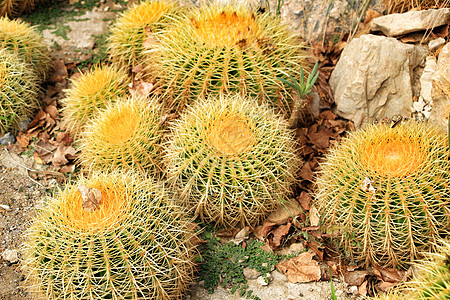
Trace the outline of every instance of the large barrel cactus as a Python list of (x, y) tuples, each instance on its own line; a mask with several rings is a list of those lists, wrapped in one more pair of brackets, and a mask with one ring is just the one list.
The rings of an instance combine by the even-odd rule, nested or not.
[(325, 225), (337, 224), (344, 232), (338, 243), (348, 256), (357, 260), (388, 267), (405, 267), (416, 259), (420, 252), (432, 249), (433, 245), (440, 236), (447, 234), (450, 228), (450, 170), (448, 137), (437, 130), (424, 124), (411, 121), (394, 127), (384, 124), (374, 125), (352, 133), (336, 147), (331, 149), (327, 155), (317, 182), (318, 188), (317, 198)]
[(148, 50), (157, 41), (156, 36), (160, 35), (171, 22), (176, 14), (177, 8), (175, 2), (166, 0), (154, 1), (143, 1), (126, 11), (118, 18), (113, 26), (111, 35), (109, 39), (109, 50), (112, 60), (116, 62), (122, 66), (133, 67), (144, 63), (143, 56), (144, 50)]
[(66, 90), (66, 97), (61, 100), (63, 108), (62, 107), (63, 122), (64, 126), (75, 136), (79, 136), (87, 122), (107, 106), (110, 102), (114, 102), (127, 95), (129, 79), (125, 70), (111, 66), (105, 66), (101, 67), (97, 67), (72, 81), (72, 85), (70, 89)]
[(10, 20), (5, 17), (0, 17), (0, 49), (6, 48), (13, 52), (17, 53), (25, 62), (30, 63), (41, 79), (44, 81), (52, 66), (52, 61), (40, 35), (34, 30), (34, 28), (23, 22), (16, 20)]
[(243, 6), (235, 5), (216, 5), (212, 4), (198, 9), (193, 9), (183, 17), (174, 21), (155, 48), (149, 51), (146, 66), (155, 74), (165, 91), (165, 99), (168, 106), (176, 110), (194, 102), (198, 97), (203, 98), (210, 94), (216, 95), (220, 93), (239, 93), (266, 102), (285, 114), (291, 110), (292, 100), (289, 89), (278, 78), (286, 73), (296, 77), (299, 73), (301, 66), (306, 67), (306, 54), (303, 43), (277, 18), (268, 13), (258, 14)]
[(79, 159), (85, 167), (92, 170), (131, 169), (137, 169), (147, 172), (148, 175), (157, 175), (161, 169), (160, 165), (161, 161), (161, 144), (163, 133), (161, 122), (162, 115), (161, 110), (161, 105), (157, 103), (156, 97), (150, 100), (132, 97), (128, 99), (123, 99), (114, 104), (109, 106), (86, 126), (79, 142), (81, 153)]
[(97, 173), (87, 180), (79, 180), (77, 184), (69, 186), (47, 202), (45, 207), (39, 211), (27, 233), (27, 238), (24, 249), (24, 269), (32, 289), (39, 298), (48, 299), (180, 299), (188, 284), (192, 281), (193, 271), (193, 257), (195, 253), (195, 227), (180, 208), (174, 204), (162, 186), (129, 173), (123, 174), (119, 173), (101, 174)]
[(16, 54), (6, 49), (0, 49), (0, 133), (5, 133), (11, 130), (17, 132), (21, 121), (31, 118), (39, 106), (38, 93), (39, 89), (37, 76), (33, 70), (29, 68), (29, 65), (25, 62)]
[(231, 227), (248, 224), (254, 225), (286, 200), (295, 179), (295, 175), (300, 166), (300, 161), (296, 154), (293, 132), (288, 129), (285, 121), (265, 106), (258, 105), (255, 100), (243, 98), (239, 95), (212, 97), (199, 103), (190, 109), (173, 125), (166, 151), (166, 162), (169, 180), (178, 189), (183, 206), (190, 210), (204, 221), (214, 223), (219, 226)]

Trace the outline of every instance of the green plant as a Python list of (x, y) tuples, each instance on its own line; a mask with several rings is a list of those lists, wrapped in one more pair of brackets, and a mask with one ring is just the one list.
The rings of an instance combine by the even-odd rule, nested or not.
[(252, 99), (246, 99), (239, 95), (230, 96), (220, 95), (220, 97), (211, 97), (198, 103), (182, 116), (180, 120), (173, 124), (166, 151), (166, 162), (169, 179), (179, 192), (182, 204), (207, 223), (212, 222), (219, 226), (233, 227), (247, 224), (254, 225), (284, 201), (289, 194), (301, 161), (296, 154), (296, 145), (292, 131), (288, 129), (284, 120), (265, 106), (259, 105)]
[(17, 20), (10, 20), (5, 17), (0, 17), (0, 49), (6, 48), (7, 49), (18, 54), (24, 61), (32, 65), (35, 70), (44, 80), (51, 68), (52, 61), (42, 39), (34, 29), (25, 23)]
[(166, 190), (161, 185), (132, 173), (113, 173), (105, 174), (93, 173), (89, 179), (80, 179), (76, 185), (69, 185), (54, 198), (48, 199), (46, 207), (38, 211), (28, 232), (24, 248), (24, 270), (32, 290), (38, 297), (48, 299), (180, 299), (187, 287), (192, 281), (196, 240), (195, 226), (181, 209), (174, 204)]
[(63, 126), (67, 128), (73, 135), (78, 136), (86, 124), (96, 113), (105, 108), (110, 102), (114, 102), (121, 98), (126, 97), (130, 80), (126, 71), (112, 66), (104, 66), (102, 67), (96, 67), (71, 82), (72, 84), (71, 88), (65, 91), (67, 96), (61, 100), (62, 104)]
[(342, 227), (345, 232), (337, 241), (338, 245), (350, 258), (386, 267), (405, 267), (416, 259), (422, 251), (433, 249), (436, 240), (448, 233), (450, 221), (450, 167), (448, 159), (448, 141), (446, 135), (428, 125), (411, 121), (394, 127), (385, 124), (373, 125), (350, 134), (341, 144), (330, 150), (321, 166), (321, 171), (317, 181), (318, 190), (317, 197), (319, 209), (323, 214), (322, 220), (326, 226), (335, 224)]
[(40, 104), (38, 100), (38, 80), (36, 75), (33, 70), (29, 68), (29, 65), (22, 60), (18, 55), (6, 49), (0, 49), (0, 133), (5, 133), (11, 130), (15, 132), (18, 130), (20, 122), (31, 117)]
[(289, 78), (289, 81), (281, 77), (276, 77), (285, 84), (291, 87), (296, 93), (299, 99), (295, 100), (289, 123), (292, 129), (296, 128), (298, 123), (305, 100), (306, 97), (310, 92), (318, 78), (319, 74), (318, 69), (318, 62), (316, 62), (305, 83), (305, 76), (304, 71), (302, 67), (300, 67), (300, 76), (298, 81), (290, 75), (282, 71), (283, 74)]
[(235, 4), (223, 5), (212, 4), (198, 9), (193, 9), (181, 18), (173, 21), (173, 25), (160, 38), (154, 49), (148, 51), (147, 60), (148, 72), (154, 74), (165, 91), (164, 98), (168, 106), (177, 111), (183, 109), (185, 105), (194, 103), (197, 99), (221, 93), (239, 93), (257, 99), (260, 103), (269, 102), (271, 106), (286, 114), (291, 111), (292, 100), (290, 89), (275, 78), (282, 72), (293, 74), (301, 66), (307, 68), (305, 44), (298, 39), (279, 18), (274, 17), (268, 13), (256, 14), (246, 7)]
[(157, 43), (157, 38), (165, 29), (176, 15), (177, 7), (174, 2), (165, 0), (154, 1), (149, 0), (134, 6), (125, 12), (118, 18), (113, 27), (108, 43), (109, 52), (113, 61), (117, 62), (120, 66), (131, 67), (131, 68), (144, 63), (143, 56), (144, 50), (151, 48), (153, 43)]
[(162, 139), (163, 131), (161, 123), (162, 112), (156, 98), (150, 100), (138, 98), (121, 99), (112, 105), (108, 105), (106, 109), (97, 116), (86, 126), (79, 142), (81, 152), (79, 158), (83, 166), (91, 170), (105, 170), (118, 168), (123, 169), (134, 169), (145, 170), (148, 174), (155, 175), (160, 171), (161, 150), (160, 145)]
[(268, 253), (261, 249), (264, 244), (257, 240), (252, 240), (246, 243), (245, 247), (229, 242), (221, 243), (219, 239), (212, 233), (206, 233), (206, 243), (200, 247), (201, 255), (200, 280), (204, 280), (206, 289), (212, 294), (219, 283), (225, 287), (230, 288), (232, 293), (238, 291), (241, 296), (256, 300), (260, 298), (253, 294), (253, 291), (248, 289), (247, 280), (244, 275), (243, 271), (246, 267), (260, 272), (260, 276), (267, 276), (283, 257), (273, 253)]

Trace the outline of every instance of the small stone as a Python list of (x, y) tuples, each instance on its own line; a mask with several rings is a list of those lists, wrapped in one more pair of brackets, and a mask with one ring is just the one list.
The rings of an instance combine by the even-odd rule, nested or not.
[(433, 51), (437, 50), (440, 47), (444, 44), (445, 44), (445, 39), (441, 37), (438, 38), (434, 40), (431, 40), (428, 45), (430, 50)]
[(18, 250), (13, 250), (7, 249), (2, 252), (2, 259), (9, 262), (9, 263), (13, 264), (19, 261), (19, 254)]
[(414, 106), (415, 111), (420, 112), (422, 112), (424, 108), (425, 104), (422, 98), (419, 98), (419, 100), (413, 103), (413, 108)]
[(244, 267), (243, 273), (245, 277), (245, 278), (250, 279), (255, 279), (259, 277), (260, 276), (260, 272), (255, 269), (247, 267), (245, 269)]
[(5, 209), (3, 210), (10, 211), (11, 210), (10, 206), (6, 205), (0, 204), (0, 208)]
[(352, 295), (357, 295), (358, 293), (358, 287), (356, 286), (349, 286), (348, 289), (349, 293), (354, 294)]
[(271, 274), (269, 273), (264, 276), (259, 276), (257, 279), (257, 283), (262, 286), (266, 286), (270, 283), (269, 282), (273, 280), (273, 278)]
[(7, 133), (1, 138), (0, 139), (0, 144), (3, 145), (13, 144), (17, 141), (16, 140), (15, 136), (11, 133)]

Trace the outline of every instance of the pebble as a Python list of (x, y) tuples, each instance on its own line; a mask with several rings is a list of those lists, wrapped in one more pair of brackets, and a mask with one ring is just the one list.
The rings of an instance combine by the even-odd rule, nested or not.
[(4, 260), (9, 262), (13, 264), (19, 261), (19, 254), (18, 250), (13, 250), (7, 249), (2, 252), (2, 257)]
[(441, 37), (440, 38), (433, 40), (430, 41), (428, 45), (430, 50), (432, 51), (436, 50), (441, 46), (445, 44), (445, 39)]
[(3, 210), (10, 211), (11, 210), (10, 206), (6, 205), (0, 204), (0, 208), (5, 209)]
[[(273, 280), (272, 274), (268, 273), (264, 276), (259, 276), (257, 279), (257, 283), (262, 286), (266, 286), (270, 283), (269, 282)], [(268, 278), (268, 280), (265, 279)]]
[(7, 133), (1, 138), (0, 139), (0, 144), (3, 145), (13, 144), (17, 141), (16, 140), (15, 136), (11, 133)]
[(243, 273), (245, 277), (245, 278), (250, 279), (257, 279), (260, 275), (261, 273), (255, 269), (247, 267), (245, 269), (244, 267)]

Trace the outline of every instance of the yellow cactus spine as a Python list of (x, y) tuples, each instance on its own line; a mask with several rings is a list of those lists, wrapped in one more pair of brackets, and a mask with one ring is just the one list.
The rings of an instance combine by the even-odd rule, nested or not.
[(318, 179), (318, 201), (325, 225), (334, 224), (341, 226), (345, 233), (337, 242), (348, 256), (356, 260), (388, 267), (405, 267), (416, 259), (422, 251), (427, 251), (433, 248), (433, 243), (443, 235), (448, 233), (450, 226), (450, 164), (448, 158), (448, 136), (425, 124), (410, 121), (392, 128), (385, 124), (373, 125), (350, 134), (340, 145), (331, 149), (324, 162), (321, 166), (322, 170)]
[(247, 95), (261, 102), (268, 101), (270, 105), (283, 113), (290, 113), (292, 100), (289, 88), (276, 78), (286, 73), (296, 77), (301, 66), (305, 67), (307, 55), (304, 46), (279, 19), (267, 14), (258, 15), (243, 6), (235, 5), (210, 5), (199, 9), (192, 9), (190, 13), (174, 21), (172, 26), (161, 36), (160, 41), (148, 54), (146, 64), (152, 73), (159, 79), (161, 84), (166, 91), (164, 96), (169, 107), (179, 111), (187, 104), (192, 104), (198, 97), (203, 98), (211, 94), (216, 96), (220, 93), (239, 93), (243, 96)]
[(146, 172), (150, 175), (157, 175), (161, 169), (160, 165), (161, 153), (160, 145), (163, 134), (163, 129), (161, 123), (162, 112), (156, 98), (150, 100), (139, 98), (130, 98), (128, 99), (122, 99), (113, 105), (110, 105), (91, 122), (86, 127), (79, 142), (81, 153), (79, 158), (83, 166), (91, 170), (104, 170), (120, 168), (123, 169), (138, 169)]
[[(194, 226), (178, 206), (174, 205), (164, 188), (160, 185), (131, 173), (114, 172), (107, 174), (94, 173), (89, 180), (80, 179), (77, 184), (68, 186), (53, 199), (49, 199), (46, 207), (39, 211), (27, 233), (27, 238), (24, 249), (24, 270), (35, 294), (40, 298), (52, 300), (67, 299), (180, 299), (192, 279), (194, 268), (193, 260), (195, 253), (195, 237)], [(87, 198), (95, 210), (85, 210)], [(83, 197), (81, 192), (82, 188), (87, 189)]]
[(254, 225), (286, 200), (295, 181), (295, 175), (301, 163), (297, 155), (293, 134), (279, 115), (275, 114), (265, 106), (259, 106), (254, 99), (246, 99), (239, 95), (229, 96), (222, 95), (217, 98), (213, 97), (198, 103), (181, 116), (180, 120), (174, 124), (167, 143), (165, 159), (169, 180), (179, 192), (182, 205), (190, 210), (204, 222), (214, 223), (218, 226), (231, 227), (248, 224)]
[(105, 66), (101, 67), (96, 67), (92, 70), (84, 74), (80, 77), (72, 81), (72, 85), (70, 89), (66, 90), (66, 97), (61, 100), (63, 106), (62, 113), (64, 126), (72, 133), (76, 136), (78, 136), (88, 121), (97, 113), (106, 107), (110, 102), (114, 102), (127, 95), (129, 79), (125, 70), (111, 66)]

